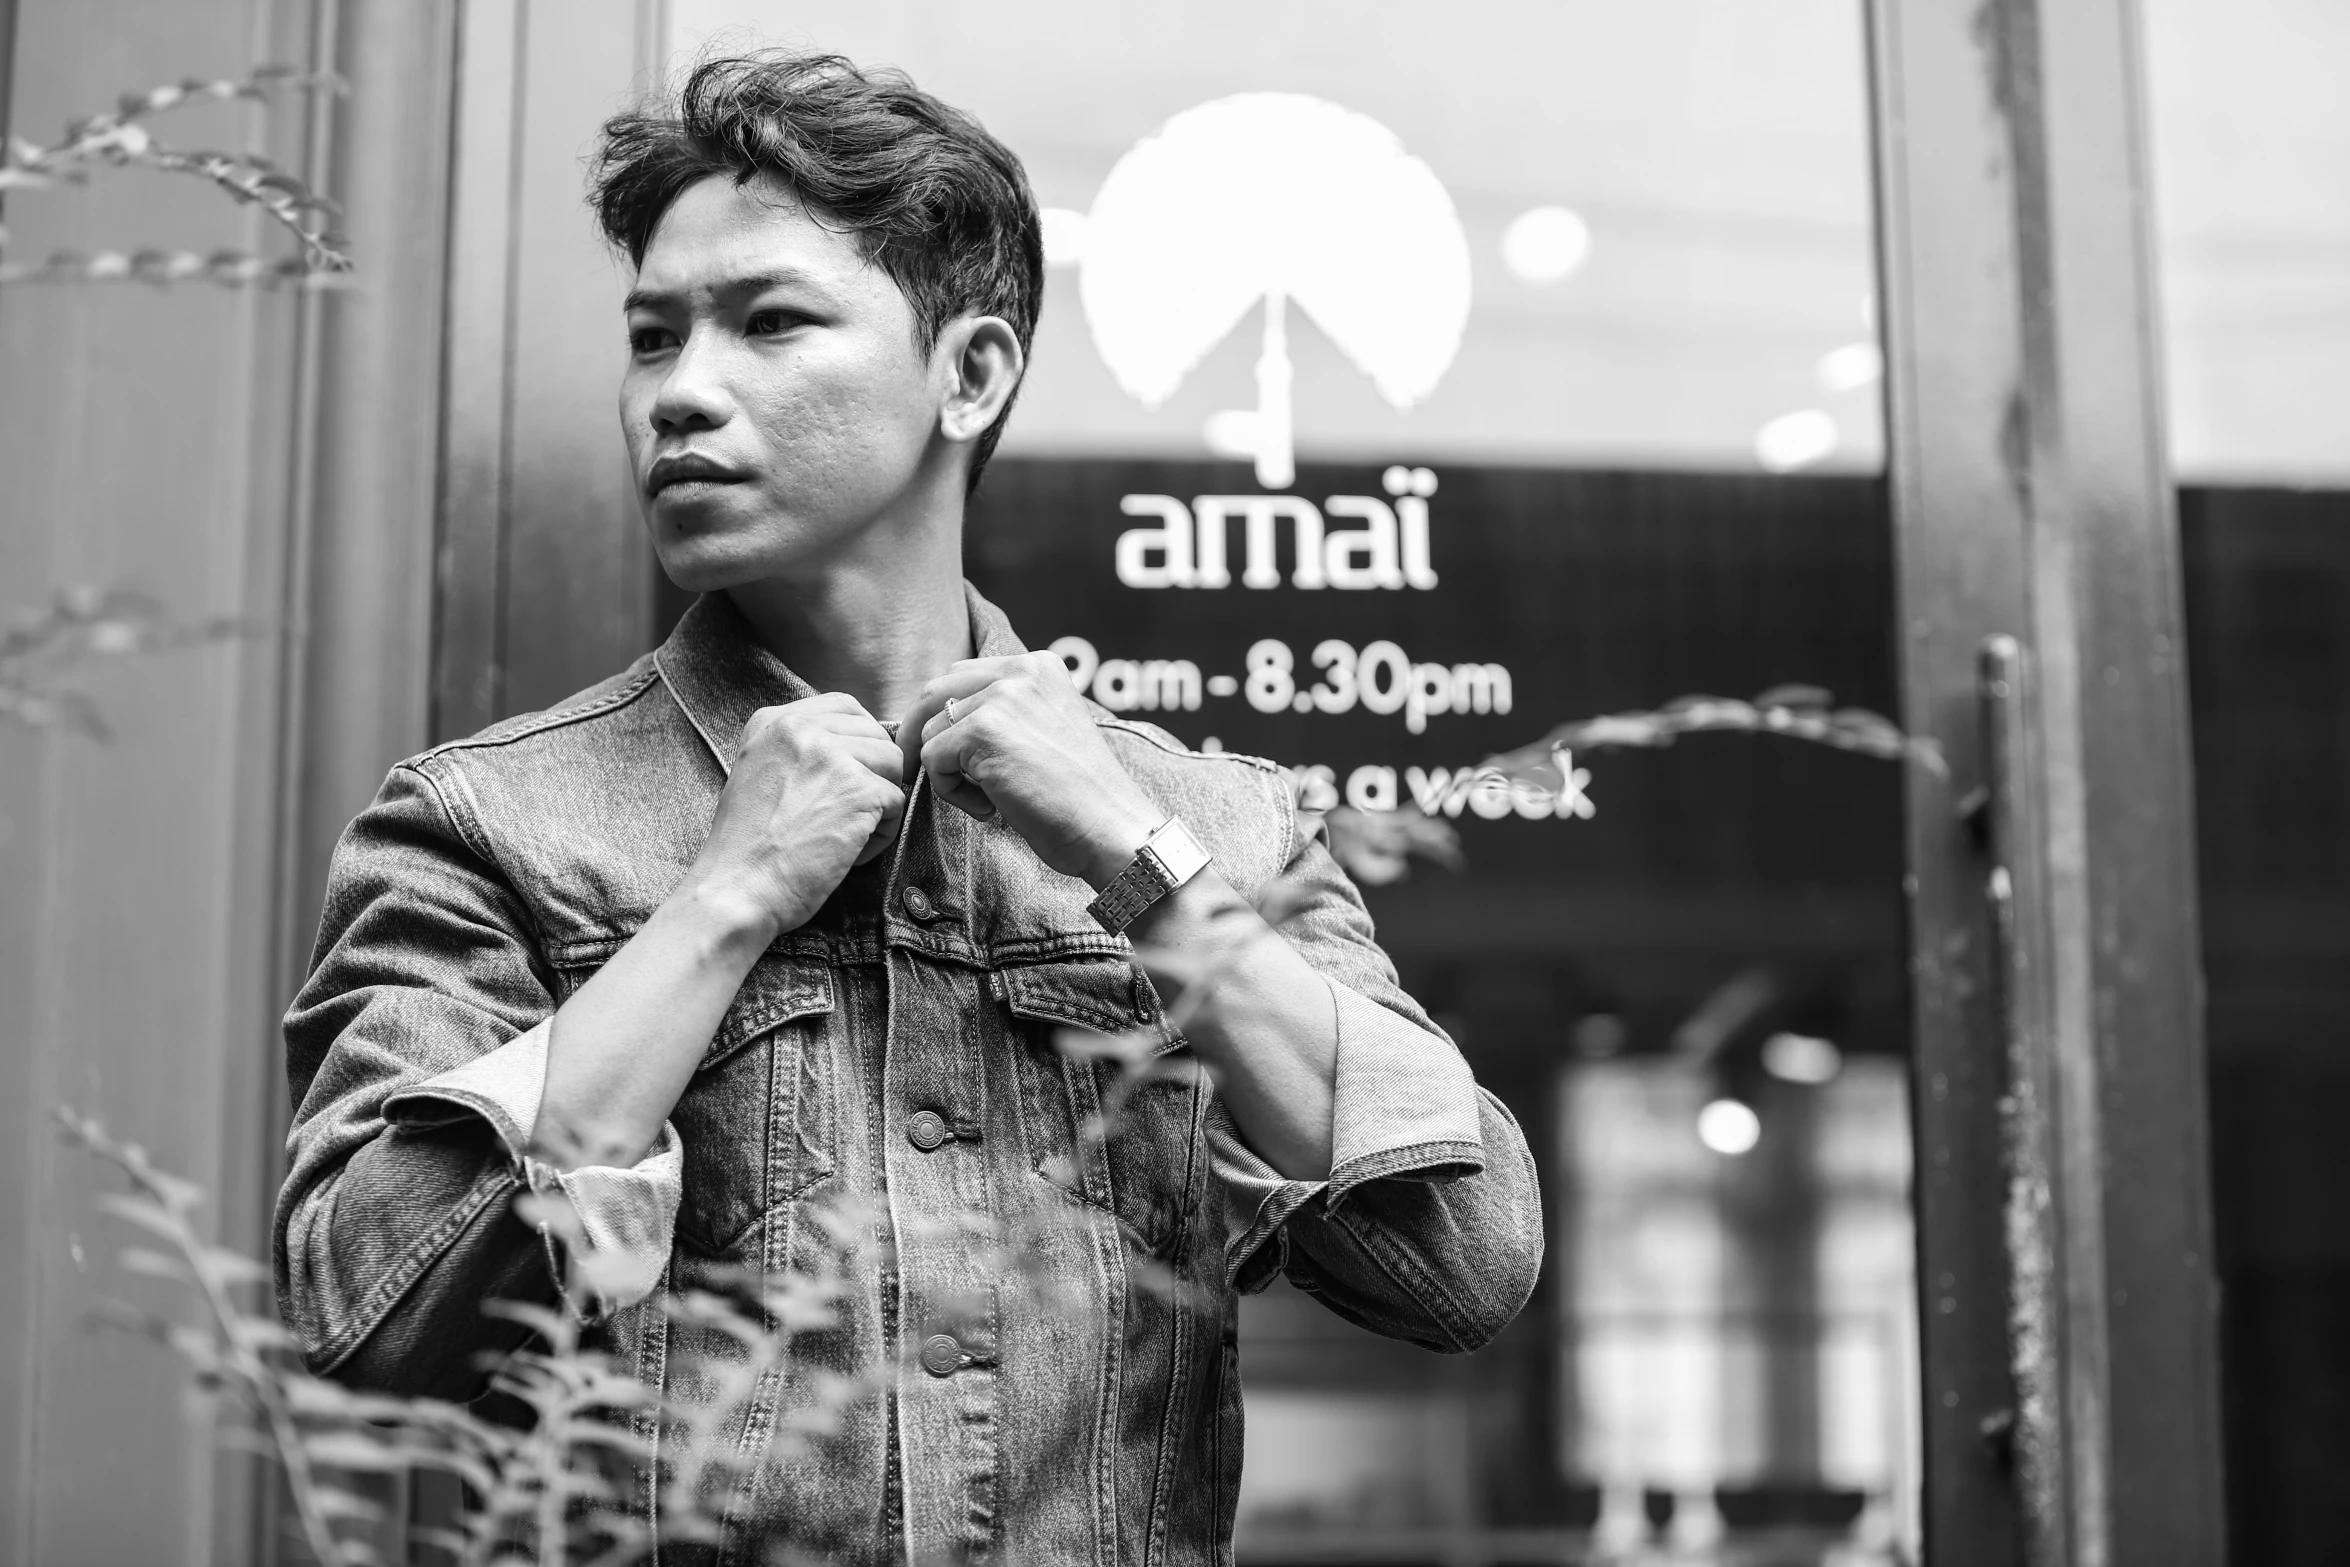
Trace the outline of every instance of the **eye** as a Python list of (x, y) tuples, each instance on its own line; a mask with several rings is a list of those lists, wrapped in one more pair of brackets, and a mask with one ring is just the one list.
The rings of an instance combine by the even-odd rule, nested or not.
[(791, 312), (778, 308), (766, 308), (752, 313), (746, 322), (746, 334), (752, 336), (766, 336), (781, 333), (796, 319)]
[(641, 355), (656, 353), (673, 346), (676, 341), (673, 333), (664, 327), (648, 326), (632, 329), (629, 334), (629, 344), (632, 352)]

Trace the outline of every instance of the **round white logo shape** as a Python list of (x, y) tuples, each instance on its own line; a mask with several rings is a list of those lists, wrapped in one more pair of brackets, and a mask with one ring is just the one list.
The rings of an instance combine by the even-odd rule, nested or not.
[(1302, 308), (1392, 406), (1406, 409), (1430, 394), (1458, 354), (1471, 302), (1469, 245), (1451, 200), (1431, 169), (1376, 120), (1310, 95), (1264, 92), (1221, 98), (1178, 114), (1119, 160), (1098, 192), (1087, 221), (1079, 291), (1096, 348), (1124, 390), (1155, 407), (1261, 302), (1264, 306), (1255, 412), (1241, 415), (1237, 441), (1254, 454), (1259, 483), (1281, 489), (1294, 479), (1285, 307)]

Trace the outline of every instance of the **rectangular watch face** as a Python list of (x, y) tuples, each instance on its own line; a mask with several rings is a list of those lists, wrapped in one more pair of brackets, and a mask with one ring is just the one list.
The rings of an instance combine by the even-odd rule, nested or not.
[(1170, 890), (1186, 884), (1209, 863), (1210, 857), (1179, 819), (1171, 821), (1150, 839), (1145, 847), (1148, 855), (1156, 860)]

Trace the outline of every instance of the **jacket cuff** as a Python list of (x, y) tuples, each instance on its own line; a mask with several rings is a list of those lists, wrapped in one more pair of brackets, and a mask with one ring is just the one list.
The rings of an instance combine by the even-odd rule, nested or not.
[(1375, 1179), (1405, 1177), (1424, 1180), (1447, 1180), (1482, 1172), (1484, 1159), (1478, 1092), (1471, 1068), (1456, 1048), (1419, 1025), (1336, 982), (1327, 981), (1333, 994), (1337, 1017), (1332, 1162), (1326, 1202), (1335, 1209), (1358, 1186)]
[(1335, 982), (1326, 980), (1335, 998), (1337, 1050), (1333, 1098), (1333, 1168), (1326, 1181), (1287, 1180), (1247, 1146), (1221, 1100), (1211, 1103), (1207, 1129), (1227, 1205), (1226, 1275), (1229, 1285), (1242, 1294), (1263, 1290), (1287, 1265), (1287, 1222), (1310, 1205), (1320, 1212), (1334, 1211), (1355, 1189), (1380, 1178), (1442, 1181), (1479, 1173), (1484, 1167), (1479, 1098), (1472, 1071), (1456, 1049), (1426, 1029)]
[[(682, 1192), (682, 1142), (666, 1121), (654, 1149), (632, 1167), (584, 1166), (564, 1171), (532, 1155), (530, 1139), (544, 1089), (550, 1019), (466, 1064), (402, 1088), (387, 1098), (382, 1111), (388, 1122), (410, 1128), (443, 1127), (476, 1118), (490, 1126), (510, 1160), (516, 1180), (534, 1193), (561, 1193), (576, 1217), (583, 1245), (575, 1259), (596, 1296), (597, 1318), (644, 1301), (659, 1286), (668, 1264)], [(538, 1227), (556, 1278), (568, 1274), (557, 1236), (544, 1224)]]
[(1285, 1179), (1246, 1145), (1221, 1098), (1211, 1100), (1205, 1129), (1226, 1207), (1225, 1271), (1227, 1284), (1239, 1293), (1255, 1293), (1266, 1288), (1287, 1265), (1286, 1222), (1308, 1203), (1321, 1198), (1329, 1183)]

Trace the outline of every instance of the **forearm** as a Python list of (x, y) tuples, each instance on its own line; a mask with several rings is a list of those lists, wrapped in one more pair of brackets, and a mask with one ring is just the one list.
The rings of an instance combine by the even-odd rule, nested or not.
[(586, 1165), (632, 1166), (652, 1149), (745, 978), (772, 937), (772, 929), (726, 901), (689, 887), (672, 896), (608, 962), (562, 1005), (553, 1018), (544, 1088), (532, 1139), (548, 1162), (566, 1170)]
[(1211, 867), (1146, 911), (1129, 930), (1141, 965), (1198, 1056), (1215, 1074), (1218, 1090), (1247, 1144), (1289, 1180), (1325, 1180), (1332, 1167), (1338, 1021), (1329, 984)]

